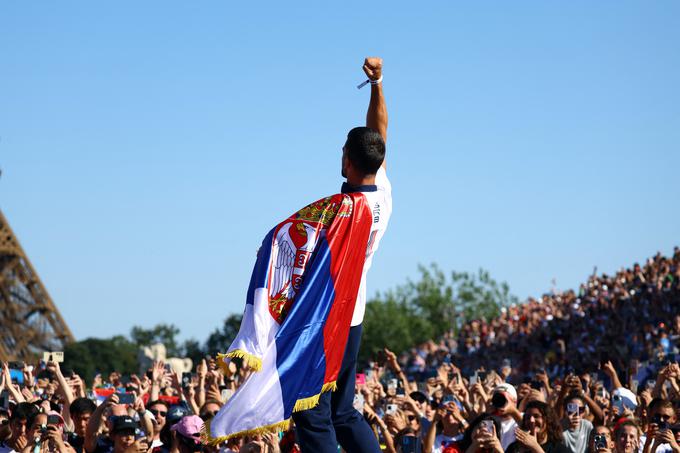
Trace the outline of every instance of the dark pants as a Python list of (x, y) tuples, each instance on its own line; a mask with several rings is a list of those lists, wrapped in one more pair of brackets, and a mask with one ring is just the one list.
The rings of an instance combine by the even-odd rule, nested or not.
[(353, 406), (357, 359), (361, 339), (362, 325), (350, 328), (347, 344), (337, 382), (337, 390), (333, 392), (327, 392), (321, 395), (319, 405), (312, 409), (295, 413), (292, 418), (296, 426), (297, 435), (303, 453), (337, 453), (339, 443), (347, 453), (381, 453), (380, 447), (373, 432), (361, 413), (355, 410)]

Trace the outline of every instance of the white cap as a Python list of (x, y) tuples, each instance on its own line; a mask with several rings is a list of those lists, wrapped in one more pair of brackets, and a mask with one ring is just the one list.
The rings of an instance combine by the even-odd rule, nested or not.
[(514, 387), (510, 384), (506, 383), (501, 383), (503, 384), (500, 384), (494, 388), (492, 393), (496, 393), (501, 392), (506, 393), (510, 396), (513, 401), (513, 402), (517, 402), (517, 393)]

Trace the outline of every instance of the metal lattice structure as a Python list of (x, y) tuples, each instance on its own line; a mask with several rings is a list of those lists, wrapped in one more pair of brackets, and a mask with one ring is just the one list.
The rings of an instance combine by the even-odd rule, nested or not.
[(61, 316), (9, 225), (1, 210), (0, 211), (0, 359), (4, 361), (13, 360), (30, 360), (42, 355), (43, 351), (63, 351), (66, 344), (74, 340), (71, 332)]

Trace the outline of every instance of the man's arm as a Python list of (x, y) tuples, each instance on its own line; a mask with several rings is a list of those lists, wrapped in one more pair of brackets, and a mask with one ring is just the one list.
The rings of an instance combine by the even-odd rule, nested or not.
[[(386, 143), (387, 136), (388, 116), (384, 97), (383, 93), (382, 82), (375, 84), (371, 84), (371, 95), (368, 108), (366, 120), (366, 126), (379, 132)], [(363, 70), (371, 81), (375, 81), (381, 79), (382, 75), (382, 58), (370, 57), (365, 59)], [(385, 166), (385, 162), (383, 162), (383, 167)]]

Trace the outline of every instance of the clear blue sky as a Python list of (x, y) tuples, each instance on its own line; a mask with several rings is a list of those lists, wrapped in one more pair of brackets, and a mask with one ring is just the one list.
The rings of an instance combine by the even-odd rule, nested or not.
[(225, 1), (1, 2), (0, 16), (0, 205), (77, 339), (128, 333), (132, 325), (177, 324), (185, 337), (203, 340), (229, 313), (241, 311), (257, 246), (270, 227), (308, 202), (338, 190), (340, 153), (347, 129), (363, 123), (369, 92), (357, 89), (364, 55), (385, 57), (385, 89), (391, 121), (388, 141), (389, 173), (394, 187), (394, 215), (369, 276), (369, 293), (389, 289), (417, 275), (417, 264), (435, 262), (447, 271), (486, 268), (521, 298), (549, 290), (554, 277), (559, 288), (576, 287), (596, 266), (607, 273), (680, 243), (680, 85), (680, 1), (640, 1), (556, 2), (344, 2), (335, 4), (278, 2), (267, 5)]

